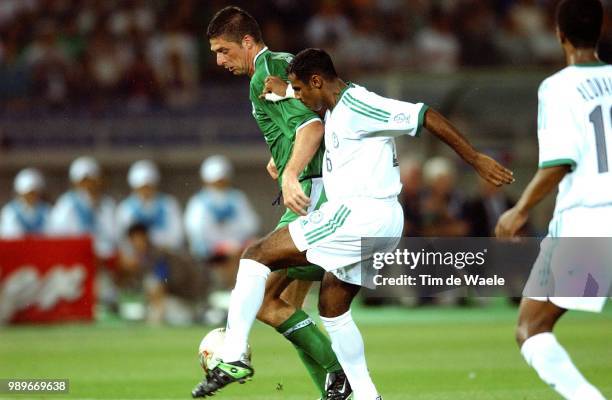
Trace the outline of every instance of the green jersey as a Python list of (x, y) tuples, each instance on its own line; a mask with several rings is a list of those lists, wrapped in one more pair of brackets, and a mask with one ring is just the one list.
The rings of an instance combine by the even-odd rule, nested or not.
[[(310, 110), (297, 99), (288, 99), (276, 102), (268, 101), (259, 97), (263, 91), (265, 78), (271, 75), (278, 76), (287, 81), (286, 68), (294, 56), (288, 53), (271, 52), (266, 46), (256, 56), (254, 60), (255, 70), (250, 82), (250, 98), (253, 109), (252, 113), (270, 149), (272, 157), (281, 176), (291, 156), (295, 139), (296, 132), (302, 127), (315, 120), (320, 120), (319, 116)], [(324, 148), (323, 143), (299, 178), (321, 176), (321, 171)]]

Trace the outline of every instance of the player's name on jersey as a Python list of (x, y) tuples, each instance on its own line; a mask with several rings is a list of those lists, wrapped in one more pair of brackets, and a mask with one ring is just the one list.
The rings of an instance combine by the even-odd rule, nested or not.
[(375, 275), (373, 279), (376, 286), (426, 286), (430, 287), (461, 286), (482, 287), (505, 286), (506, 279), (497, 275), (487, 277), (476, 274), (472, 275), (464, 275), (458, 276), (452, 275), (445, 277), (436, 277), (426, 274), (418, 275), (402, 275), (394, 277), (385, 277), (382, 275)]
[(585, 101), (589, 101), (594, 100), (600, 97), (608, 96), (612, 96), (612, 79), (608, 77), (592, 77), (580, 83), (577, 87), (578, 92), (579, 92)]

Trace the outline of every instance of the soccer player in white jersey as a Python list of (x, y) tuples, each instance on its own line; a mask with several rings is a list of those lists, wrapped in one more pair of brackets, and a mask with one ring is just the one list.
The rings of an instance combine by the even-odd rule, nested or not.
[[(555, 211), (549, 226), (549, 239), (545, 239), (525, 289), (524, 296), (534, 296), (527, 290), (535, 285), (553, 287), (553, 275), (545, 273), (552, 268), (550, 260), (561, 251), (561, 246), (548, 246), (551, 240), (561, 237), (612, 237), (612, 177), (609, 158), (612, 154), (612, 67), (599, 61), (596, 50), (602, 26), (603, 10), (599, 0), (565, 0), (557, 7), (557, 33), (566, 57), (567, 67), (545, 80), (539, 90), (538, 140), (539, 144), (539, 169), (515, 206), (500, 217), (496, 230), (497, 237), (514, 237), (527, 220), (529, 211), (549, 193), (558, 187)], [(566, 399), (575, 400), (604, 400), (603, 395), (582, 376), (552, 332), (556, 323), (567, 310), (602, 311), (606, 297), (565, 297), (560, 293), (545, 291), (538, 296), (550, 295), (550, 297), (524, 298), (521, 303), (516, 338), (522, 354), (530, 366), (534, 368), (542, 379)], [(602, 292), (594, 295), (606, 296), (610, 282), (598, 281)]]
[[(225, 343), (220, 352), (219, 364), (211, 370), (200, 387), (207, 396), (213, 394), (220, 388), (235, 381), (242, 382), (253, 374), (253, 368), (243, 359), (249, 332), (263, 299), (266, 279), (271, 271), (310, 261), (327, 270), (320, 288), (319, 311), (337, 356), (353, 389), (355, 400), (373, 400), (381, 398), (370, 377), (366, 363), (362, 337), (351, 317), (350, 304), (362, 285), (361, 270), (362, 257), (361, 250), (361, 237), (380, 237), (373, 251), (389, 251), (397, 244), (403, 228), (403, 211), (397, 200), (401, 187), (393, 137), (403, 135), (418, 136), (423, 126), (451, 147), (484, 178), (495, 185), (513, 182), (512, 173), (492, 159), (476, 151), (458, 131), (440, 114), (421, 103), (415, 104), (384, 98), (359, 86), (346, 84), (337, 75), (330, 57), (323, 50), (307, 49), (298, 54), (289, 65), (288, 74), (296, 97), (312, 110), (326, 115), (325, 134), (326, 152), (323, 169), (323, 180), (329, 199), (320, 209), (300, 218), (249, 247), (244, 253), (240, 262), (236, 285), (232, 293)], [(344, 399), (344, 385), (331, 385), (326, 392), (326, 400)], [(308, 206), (309, 199), (305, 196), (300, 200), (304, 209)]]

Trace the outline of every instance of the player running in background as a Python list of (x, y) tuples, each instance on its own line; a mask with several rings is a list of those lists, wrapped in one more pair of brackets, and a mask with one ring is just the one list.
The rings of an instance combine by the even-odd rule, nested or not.
[[(319, 301), (320, 316), (331, 338), (332, 345), (354, 391), (355, 400), (369, 400), (382, 399), (370, 377), (366, 362), (362, 337), (351, 316), (350, 304), (362, 285), (362, 263), (369, 260), (362, 256), (361, 241), (363, 237), (377, 237), (371, 252), (390, 251), (395, 248), (403, 230), (403, 211), (397, 199), (401, 186), (393, 136), (418, 136), (423, 126), (451, 147), (485, 179), (496, 185), (513, 182), (512, 173), (487, 156), (476, 151), (469, 143), (443, 116), (421, 103), (413, 104), (382, 97), (359, 86), (345, 83), (337, 75), (330, 56), (322, 50), (308, 49), (299, 53), (289, 64), (288, 76), (296, 97), (312, 110), (325, 114), (325, 161), (323, 175), (328, 201), (318, 210), (301, 217), (251, 246), (245, 251), (241, 260), (235, 288), (232, 293), (230, 314), (225, 342), (220, 352), (219, 364), (210, 371), (205, 381), (200, 384), (200, 394), (211, 395), (229, 383), (243, 381), (254, 374), (253, 368), (243, 360), (250, 329), (264, 297), (265, 282), (270, 272), (309, 261), (321, 266), (326, 270), (321, 286)], [(341, 384), (331, 384), (324, 398), (329, 400), (344, 399), (345, 387)]]
[[(282, 189), (285, 205), (289, 208), (281, 218), (277, 229), (296, 219), (305, 204), (300, 200), (310, 195), (309, 210), (317, 209), (325, 199), (321, 176), (323, 126), (320, 117), (294, 99), (273, 103), (260, 98), (266, 77), (272, 74), (286, 76), (286, 69), (293, 56), (287, 53), (272, 52), (264, 44), (259, 26), (253, 17), (240, 8), (230, 6), (218, 11), (209, 24), (207, 32), (211, 50), (216, 53), (217, 63), (235, 75), (248, 75), (250, 79), (250, 97), (254, 117), (262, 132), (272, 155), (268, 168), (272, 177), (279, 180)], [(257, 319), (272, 326), (295, 346), (300, 357), (320, 392), (324, 395), (327, 374), (333, 380), (347, 381), (327, 337), (301, 308), (305, 296), (314, 280), (320, 280), (323, 274), (322, 268), (312, 266), (271, 274), (267, 282), (265, 298)], [(289, 286), (295, 278), (302, 280)], [(197, 389), (192, 395), (198, 396)]]
[[(514, 237), (527, 220), (529, 211), (547, 195), (559, 187), (554, 214), (549, 226), (548, 237), (612, 237), (612, 228), (609, 222), (612, 218), (612, 176), (609, 171), (609, 158), (612, 152), (612, 67), (599, 61), (596, 50), (602, 27), (603, 9), (599, 0), (565, 0), (557, 7), (557, 33), (566, 57), (567, 67), (544, 81), (539, 90), (538, 140), (539, 144), (539, 169), (515, 206), (500, 217), (496, 230), (497, 237)], [(552, 332), (558, 320), (569, 309), (592, 311), (602, 311), (606, 297), (554, 297), (532, 298), (526, 297), (521, 302), (517, 332), (517, 341), (528, 364), (534, 368), (542, 379), (566, 399), (577, 400), (604, 400), (603, 395), (582, 376)], [(525, 295), (529, 296), (526, 289), (538, 284), (547, 292), (546, 286), (553, 285), (553, 275), (546, 273), (550, 268), (550, 261), (555, 253), (555, 246), (548, 246), (545, 239), (526, 286)], [(601, 289), (606, 290), (611, 282), (598, 282)], [(549, 276), (545, 282), (541, 282), (543, 276)]]

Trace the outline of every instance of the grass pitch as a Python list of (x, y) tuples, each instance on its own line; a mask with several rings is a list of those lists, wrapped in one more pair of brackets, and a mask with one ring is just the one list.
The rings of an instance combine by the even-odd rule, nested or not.
[[(516, 308), (500, 305), (491, 307), (468, 309), (423, 308), (419, 309), (377, 308), (355, 310), (354, 316), (364, 335), (370, 371), (385, 400), (447, 400), (551, 400), (560, 398), (549, 390), (525, 364), (514, 343), (513, 334)], [(201, 327), (179, 328), (155, 328), (120, 322), (108, 322), (95, 325), (0, 327), (0, 378), (70, 378), (70, 395), (48, 395), (44, 396), (0, 394), (1, 399), (188, 399), (190, 391), (202, 376), (196, 355), (198, 342), (210, 328)], [(233, 385), (214, 397), (223, 400), (315, 400), (318, 396), (291, 346), (271, 329), (258, 323), (253, 330), (251, 342), (256, 373), (254, 380), (244, 385)], [(607, 398), (612, 398), (612, 307), (608, 306), (603, 314), (568, 313), (558, 326), (557, 335), (587, 378), (601, 389)]]

